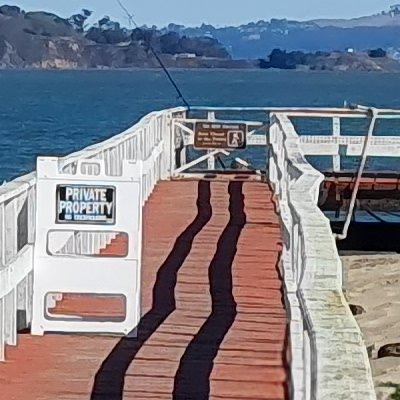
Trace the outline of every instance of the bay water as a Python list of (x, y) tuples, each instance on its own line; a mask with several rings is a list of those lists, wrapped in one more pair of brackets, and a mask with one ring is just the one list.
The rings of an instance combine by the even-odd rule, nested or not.
[[(65, 155), (115, 135), (130, 126), (147, 112), (182, 105), (162, 71), (158, 70), (113, 71), (0, 71), (0, 182), (12, 179), (35, 169), (36, 156), (41, 155)], [(172, 70), (172, 74), (191, 105), (227, 107), (234, 106), (274, 107), (285, 106), (314, 107), (318, 106), (341, 107), (345, 101), (379, 107), (400, 108), (400, 74), (348, 72), (336, 73), (328, 72), (271, 71), (253, 70)], [(400, 163), (397, 159), (380, 160), (379, 169), (396, 169)], [(260, 152), (256, 157), (260, 163), (264, 159)], [(365, 126), (359, 134), (366, 134)], [(252, 158), (251, 150), (246, 156)], [(395, 129), (390, 135), (400, 132)]]

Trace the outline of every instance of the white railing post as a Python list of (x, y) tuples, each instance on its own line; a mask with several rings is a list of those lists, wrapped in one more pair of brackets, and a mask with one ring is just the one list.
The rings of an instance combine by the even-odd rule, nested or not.
[(14, 199), (9, 201), (9, 202), (5, 204), (5, 238), (4, 236), (5, 244), (5, 263), (8, 264), (13, 258), (17, 252), (17, 222), (16, 203)]
[[(284, 233), (284, 251), (282, 257), (286, 297), (291, 319), (292, 373), (295, 399), (310, 400), (340, 399), (344, 397), (353, 400), (372, 400), (376, 398), (367, 354), (360, 330), (346, 303), (341, 290), (341, 265), (329, 223), (317, 206), (320, 185), (324, 177), (306, 161), (302, 152), (299, 138), (289, 118), (284, 114), (271, 115), (271, 135), (273, 158), (277, 171), (270, 173), (271, 178), (278, 180), (275, 186)], [(344, 350), (339, 354), (331, 352), (333, 346), (345, 346), (352, 353), (349, 357)], [(304, 327), (297, 323), (299, 309)], [(330, 379), (335, 374), (335, 381)]]
[(17, 287), (17, 308), (19, 313), (17, 313), (17, 326), (18, 330), (28, 328), (30, 321), (29, 309), (30, 305), (29, 303), (31, 299), (30, 294), (29, 286), (30, 282), (28, 275)]
[[(35, 221), (34, 216), (34, 194), (35, 178), (34, 173), (20, 178), (0, 187), (0, 360), (4, 360), (5, 352), (5, 345), (17, 345), (17, 330), (29, 326), (30, 319), (29, 308), (32, 300), (31, 287), (26, 287), (33, 282), (27, 279), (32, 270), (33, 264), (32, 244), (34, 240)], [(25, 309), (25, 318), (21, 318)]]
[[(215, 158), (214, 156), (210, 156), (207, 161), (208, 169), (210, 171), (216, 170), (215, 169)], [(207, 113), (207, 119), (210, 121), (215, 121), (215, 112), (210, 111), (210, 112)], [(207, 150), (207, 153), (209, 154), (213, 151), (211, 150)]]
[[(32, 315), (33, 252), (32, 247), (35, 240), (36, 196), (36, 175), (32, 173), (0, 187), (0, 360), (4, 359), (4, 349), (5, 343), (15, 345), (17, 341), (17, 329), (29, 327)], [(143, 181), (146, 198), (150, 195), (159, 178), (166, 179), (171, 176), (171, 123), (173, 116), (177, 113), (184, 113), (186, 109), (180, 108), (153, 113), (143, 118), (134, 126), (107, 141), (89, 147), (62, 159), (60, 166), (65, 172), (74, 173), (77, 167), (77, 161), (85, 159), (104, 159), (107, 173), (114, 175), (120, 174), (123, 160), (128, 159), (134, 159), (147, 167), (143, 172)], [(103, 238), (97, 236), (89, 238), (88, 234), (83, 234), (78, 241), (76, 237), (67, 238), (64, 249), (61, 243), (61, 251), (72, 252), (80, 252), (90, 254), (90, 250), (99, 251), (105, 243)], [(90, 166), (81, 166), (85, 168), (94, 168)]]
[(164, 152), (163, 152), (161, 168), (162, 168), (161, 179), (166, 179), (172, 176), (175, 166), (175, 146), (174, 141), (175, 127), (175, 123), (172, 118), (172, 114), (168, 114), (163, 116), (161, 127), (161, 132), (162, 136), (161, 138), (164, 142)]
[(0, 298), (0, 361), (4, 361), (5, 359), (5, 348), (6, 342), (5, 337), (6, 339), (6, 332), (5, 334), (6, 328), (5, 323), (6, 319), (5, 298), (3, 297), (4, 298)]
[[(339, 138), (341, 134), (341, 121), (339, 117), (335, 117), (332, 119), (333, 127), (333, 136)], [(333, 156), (333, 171), (336, 172), (340, 172), (341, 168), (341, 157), (338, 150), (337, 154)]]
[(5, 236), (5, 205), (4, 203), (0, 203), (0, 269), (6, 266), (6, 262), (5, 257), (6, 259), (5, 252), (6, 245)]
[[(291, 336), (293, 360), (292, 376), (302, 377), (294, 382), (295, 400), (304, 400), (298, 395), (307, 391), (313, 400), (328, 393), (328, 399), (336, 400), (326, 382), (329, 368), (347, 378), (341, 383), (344, 390), (352, 385), (363, 387), (365, 396), (362, 400), (371, 400), (373, 386), (370, 377), (360, 332), (344, 300), (341, 290), (341, 266), (327, 222), (316, 205), (321, 175), (305, 161), (301, 148), (303, 144), (311, 150), (334, 156), (334, 170), (340, 170), (340, 157), (336, 149), (339, 142), (348, 144), (348, 154), (357, 154), (363, 146), (363, 137), (340, 137), (340, 118), (345, 118), (340, 110), (322, 110), (323, 117), (332, 118), (333, 137), (299, 138), (288, 117), (290, 113), (299, 115), (301, 111), (293, 109), (286, 114), (277, 110), (271, 115), (269, 169), (270, 180), (273, 184), (283, 225), (284, 246), (282, 258), (288, 306), (291, 310)], [(4, 344), (16, 344), (17, 309), (26, 309), (26, 324), (30, 324), (32, 309), (32, 283), (33, 275), (32, 248), (35, 238), (35, 174), (30, 174), (0, 188), (0, 359), (4, 358)], [(116, 176), (120, 173), (123, 160), (134, 159), (142, 174), (142, 205), (147, 200), (159, 179), (167, 179), (173, 175), (175, 168), (175, 136), (178, 131), (173, 118), (184, 118), (186, 110), (181, 108), (148, 114), (132, 127), (108, 140), (63, 158), (59, 167), (65, 172), (76, 171), (78, 161), (89, 159), (104, 159), (106, 172)], [(343, 323), (355, 340), (347, 345), (365, 363), (358, 367), (358, 379), (349, 369), (353, 361), (343, 358), (341, 367), (335, 364), (324, 345), (324, 334), (334, 341), (345, 341), (347, 336), (338, 327)], [(90, 254), (90, 250), (98, 251), (105, 243), (109, 244), (112, 238), (94, 237), (84, 233), (77, 238), (67, 238), (65, 250)], [(400, 148), (400, 140), (396, 137), (383, 138), (373, 137), (367, 154), (376, 154), (383, 150), (390, 156), (397, 156)], [(340, 316), (328, 314), (330, 302), (336, 300)], [(18, 240), (21, 236), (20, 229), (26, 229), (28, 245), (22, 248)], [(329, 336), (326, 328), (317, 324), (323, 318), (330, 321), (332, 316), (332, 322), (329, 328), (332, 332)], [(21, 205), (27, 208), (27, 221), (20, 222)], [(214, 120), (216, 110), (207, 109), (209, 121)], [(215, 161), (213, 156), (208, 162), (208, 169), (215, 169)], [(317, 117), (321, 115), (315, 108), (311, 115)], [(350, 400), (359, 399), (353, 392)], [(357, 117), (363, 116), (361, 111), (356, 111)], [(185, 155), (182, 151), (182, 161), (186, 163)], [(323, 251), (319, 248), (320, 242), (325, 246)], [(310, 110), (300, 116), (310, 115)], [(306, 322), (300, 312), (304, 314)]]
[(5, 297), (5, 303), (6, 321), (5, 326), (6, 324), (5, 335), (5, 341), (7, 345), (14, 346), (17, 344), (17, 302), (16, 287)]
[(310, 339), (309, 334), (306, 327), (304, 327), (303, 336), (303, 350), (304, 370), (303, 379), (304, 379), (303, 383), (304, 387), (304, 400), (310, 400), (313, 398), (311, 390), (312, 378), (312, 374), (311, 370), (312, 366), (311, 354)]

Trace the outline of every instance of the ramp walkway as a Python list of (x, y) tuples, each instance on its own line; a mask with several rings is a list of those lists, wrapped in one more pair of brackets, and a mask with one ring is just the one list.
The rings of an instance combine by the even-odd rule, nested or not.
[[(142, 277), (142, 317), (137, 328), (137, 337), (114, 338), (103, 336), (71, 335), (47, 335), (40, 337), (20, 334), (18, 348), (7, 348), (7, 363), (0, 365), (1, 399), (6, 400), (20, 400), (24, 399), (47, 400), (197, 399), (229, 399), (233, 400), (288, 399), (288, 365), (290, 361), (287, 326), (288, 320), (284, 304), (281, 274), (278, 265), (281, 248), (281, 231), (270, 188), (266, 183), (227, 174), (213, 179), (192, 179), (159, 182), (144, 209), (144, 235)], [(55, 306), (66, 312), (69, 306), (79, 304), (79, 298), (65, 299)], [(101, 313), (95, 303), (89, 306), (86, 302), (81, 308), (91, 307)], [(111, 309), (117, 306), (111, 299), (108, 304)], [(118, 246), (118, 239), (109, 245)]]

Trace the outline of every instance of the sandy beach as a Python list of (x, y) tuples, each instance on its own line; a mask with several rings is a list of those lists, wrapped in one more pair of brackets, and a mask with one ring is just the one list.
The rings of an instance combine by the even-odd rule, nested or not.
[(400, 357), (388, 357), (377, 359), (377, 353), (381, 347), (388, 344), (400, 343), (400, 254), (364, 254), (356, 255), (342, 254), (343, 270), (345, 280), (346, 296), (350, 304), (361, 306), (366, 311), (359, 315), (355, 316), (363, 334), (367, 346), (375, 345), (370, 359), (377, 396), (377, 400), (385, 400), (400, 399)]

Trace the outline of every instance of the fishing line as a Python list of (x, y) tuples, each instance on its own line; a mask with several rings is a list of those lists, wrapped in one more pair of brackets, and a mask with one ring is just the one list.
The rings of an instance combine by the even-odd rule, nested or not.
[[(170, 82), (176, 91), (179, 99), (181, 99), (184, 104), (190, 112), (190, 106), (179, 87), (164, 64), (159, 56), (151, 44), (151, 37), (148, 44), (148, 45), (151, 52), (156, 59), (167, 76)], [(125, 13), (132, 24), (143, 33), (143, 29), (138, 26), (134, 19), (132, 15), (120, 0), (116, 0), (118, 4)]]

